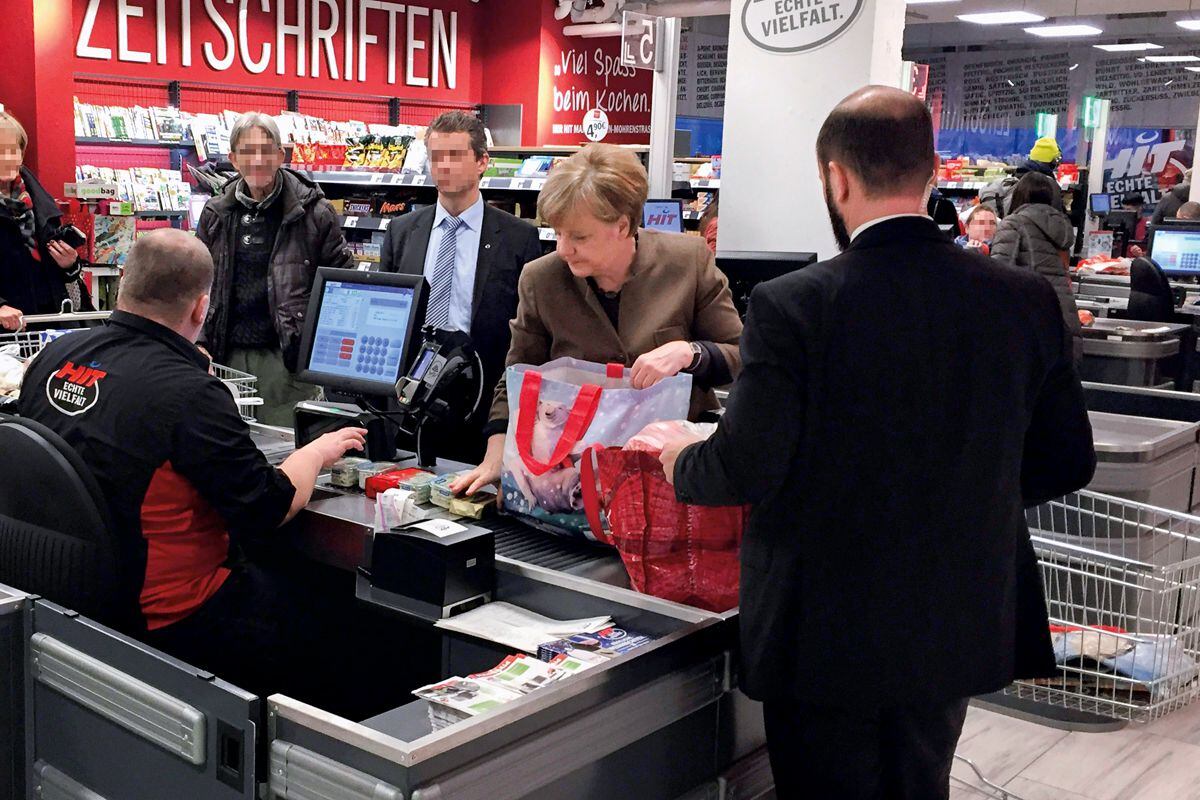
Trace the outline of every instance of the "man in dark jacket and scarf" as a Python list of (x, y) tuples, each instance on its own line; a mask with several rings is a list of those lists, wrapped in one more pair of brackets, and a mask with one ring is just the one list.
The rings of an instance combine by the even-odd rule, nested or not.
[(315, 273), (319, 266), (347, 268), (352, 261), (335, 212), (316, 183), (284, 167), (284, 153), (279, 129), (269, 115), (251, 112), (241, 116), (230, 133), (231, 162), (241, 175), (207, 204), (198, 223), (197, 237), (209, 247), (216, 268), (211, 305), (202, 340), (214, 360), (256, 376), (264, 405), (258, 413), (259, 422), (290, 427), (295, 403), (315, 398), (317, 388), (295, 380), (300, 339)]
[(24, 127), (10, 114), (0, 111), (0, 331), (16, 331), (23, 328), (25, 315), (56, 313), (62, 311), (62, 302), (68, 298), (67, 285), (78, 280), (82, 264), (75, 250), (54, 236), (61, 224), (61, 214), (53, 198), (23, 165), (28, 140)]

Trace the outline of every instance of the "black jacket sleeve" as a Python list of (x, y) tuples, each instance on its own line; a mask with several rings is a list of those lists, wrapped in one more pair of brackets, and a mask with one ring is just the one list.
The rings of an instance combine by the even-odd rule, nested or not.
[(285, 474), (270, 465), (252, 441), (247, 424), (241, 419), (229, 390), (217, 379), (206, 381), (201, 389), (190, 388), (186, 402), (191, 412), (183, 414), (175, 432), (171, 459), (174, 469), (190, 481), (201, 495), (217, 510), (234, 535), (256, 535), (276, 529), (286, 517), (296, 490)]
[(699, 505), (723, 506), (759, 502), (782, 486), (797, 458), (805, 423), (806, 354), (800, 332), (780, 307), (771, 286), (763, 285), (753, 291), (740, 343), (743, 367), (729, 398), (727, 409), (711, 439), (685, 450), (677, 461), (674, 478), (679, 501)]
[[(1021, 475), (1023, 499), (1027, 508), (1084, 488), (1092, 479), (1096, 465), (1093, 437), (1080, 378), (1073, 365), (1072, 340), (1061, 323), (1057, 328), (1059, 339), (1058, 355), (1036, 397), (1029, 427), (1026, 433)], [(1048, 284), (1044, 287), (1045, 305), (1059, 318), (1058, 301)]]

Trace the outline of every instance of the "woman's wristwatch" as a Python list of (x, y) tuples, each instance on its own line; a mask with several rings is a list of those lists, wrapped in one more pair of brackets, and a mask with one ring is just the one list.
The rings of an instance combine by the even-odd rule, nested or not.
[(703, 360), (704, 348), (698, 343), (694, 341), (688, 343), (693, 355), (692, 361), (684, 371), (688, 373), (692, 373), (699, 367)]

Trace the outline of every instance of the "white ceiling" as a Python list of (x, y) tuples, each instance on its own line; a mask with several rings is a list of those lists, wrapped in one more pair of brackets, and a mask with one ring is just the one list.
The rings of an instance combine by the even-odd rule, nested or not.
[(1011, 0), (961, 0), (954, 2), (915, 5), (908, 7), (908, 19), (910, 24), (926, 22), (953, 22), (957, 14), (1015, 10), (1025, 10), (1048, 17), (1070, 18), (1114, 14), (1130, 15), (1157, 12), (1185, 12), (1194, 7), (1200, 13), (1200, 3), (1191, 3), (1187, 0), (1148, 0), (1142, 4), (1134, 0), (1026, 0), (1022, 3)]

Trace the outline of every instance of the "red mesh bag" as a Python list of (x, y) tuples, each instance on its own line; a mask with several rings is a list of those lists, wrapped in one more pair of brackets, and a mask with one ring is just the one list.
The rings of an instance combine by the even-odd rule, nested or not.
[(667, 481), (656, 453), (611, 448), (594, 450), (581, 460), (584, 501), (592, 531), (599, 541), (610, 543), (617, 548), (636, 591), (715, 612), (724, 612), (738, 605), (740, 543), (749, 511), (749, 507), (702, 507), (677, 502), (673, 488)]

